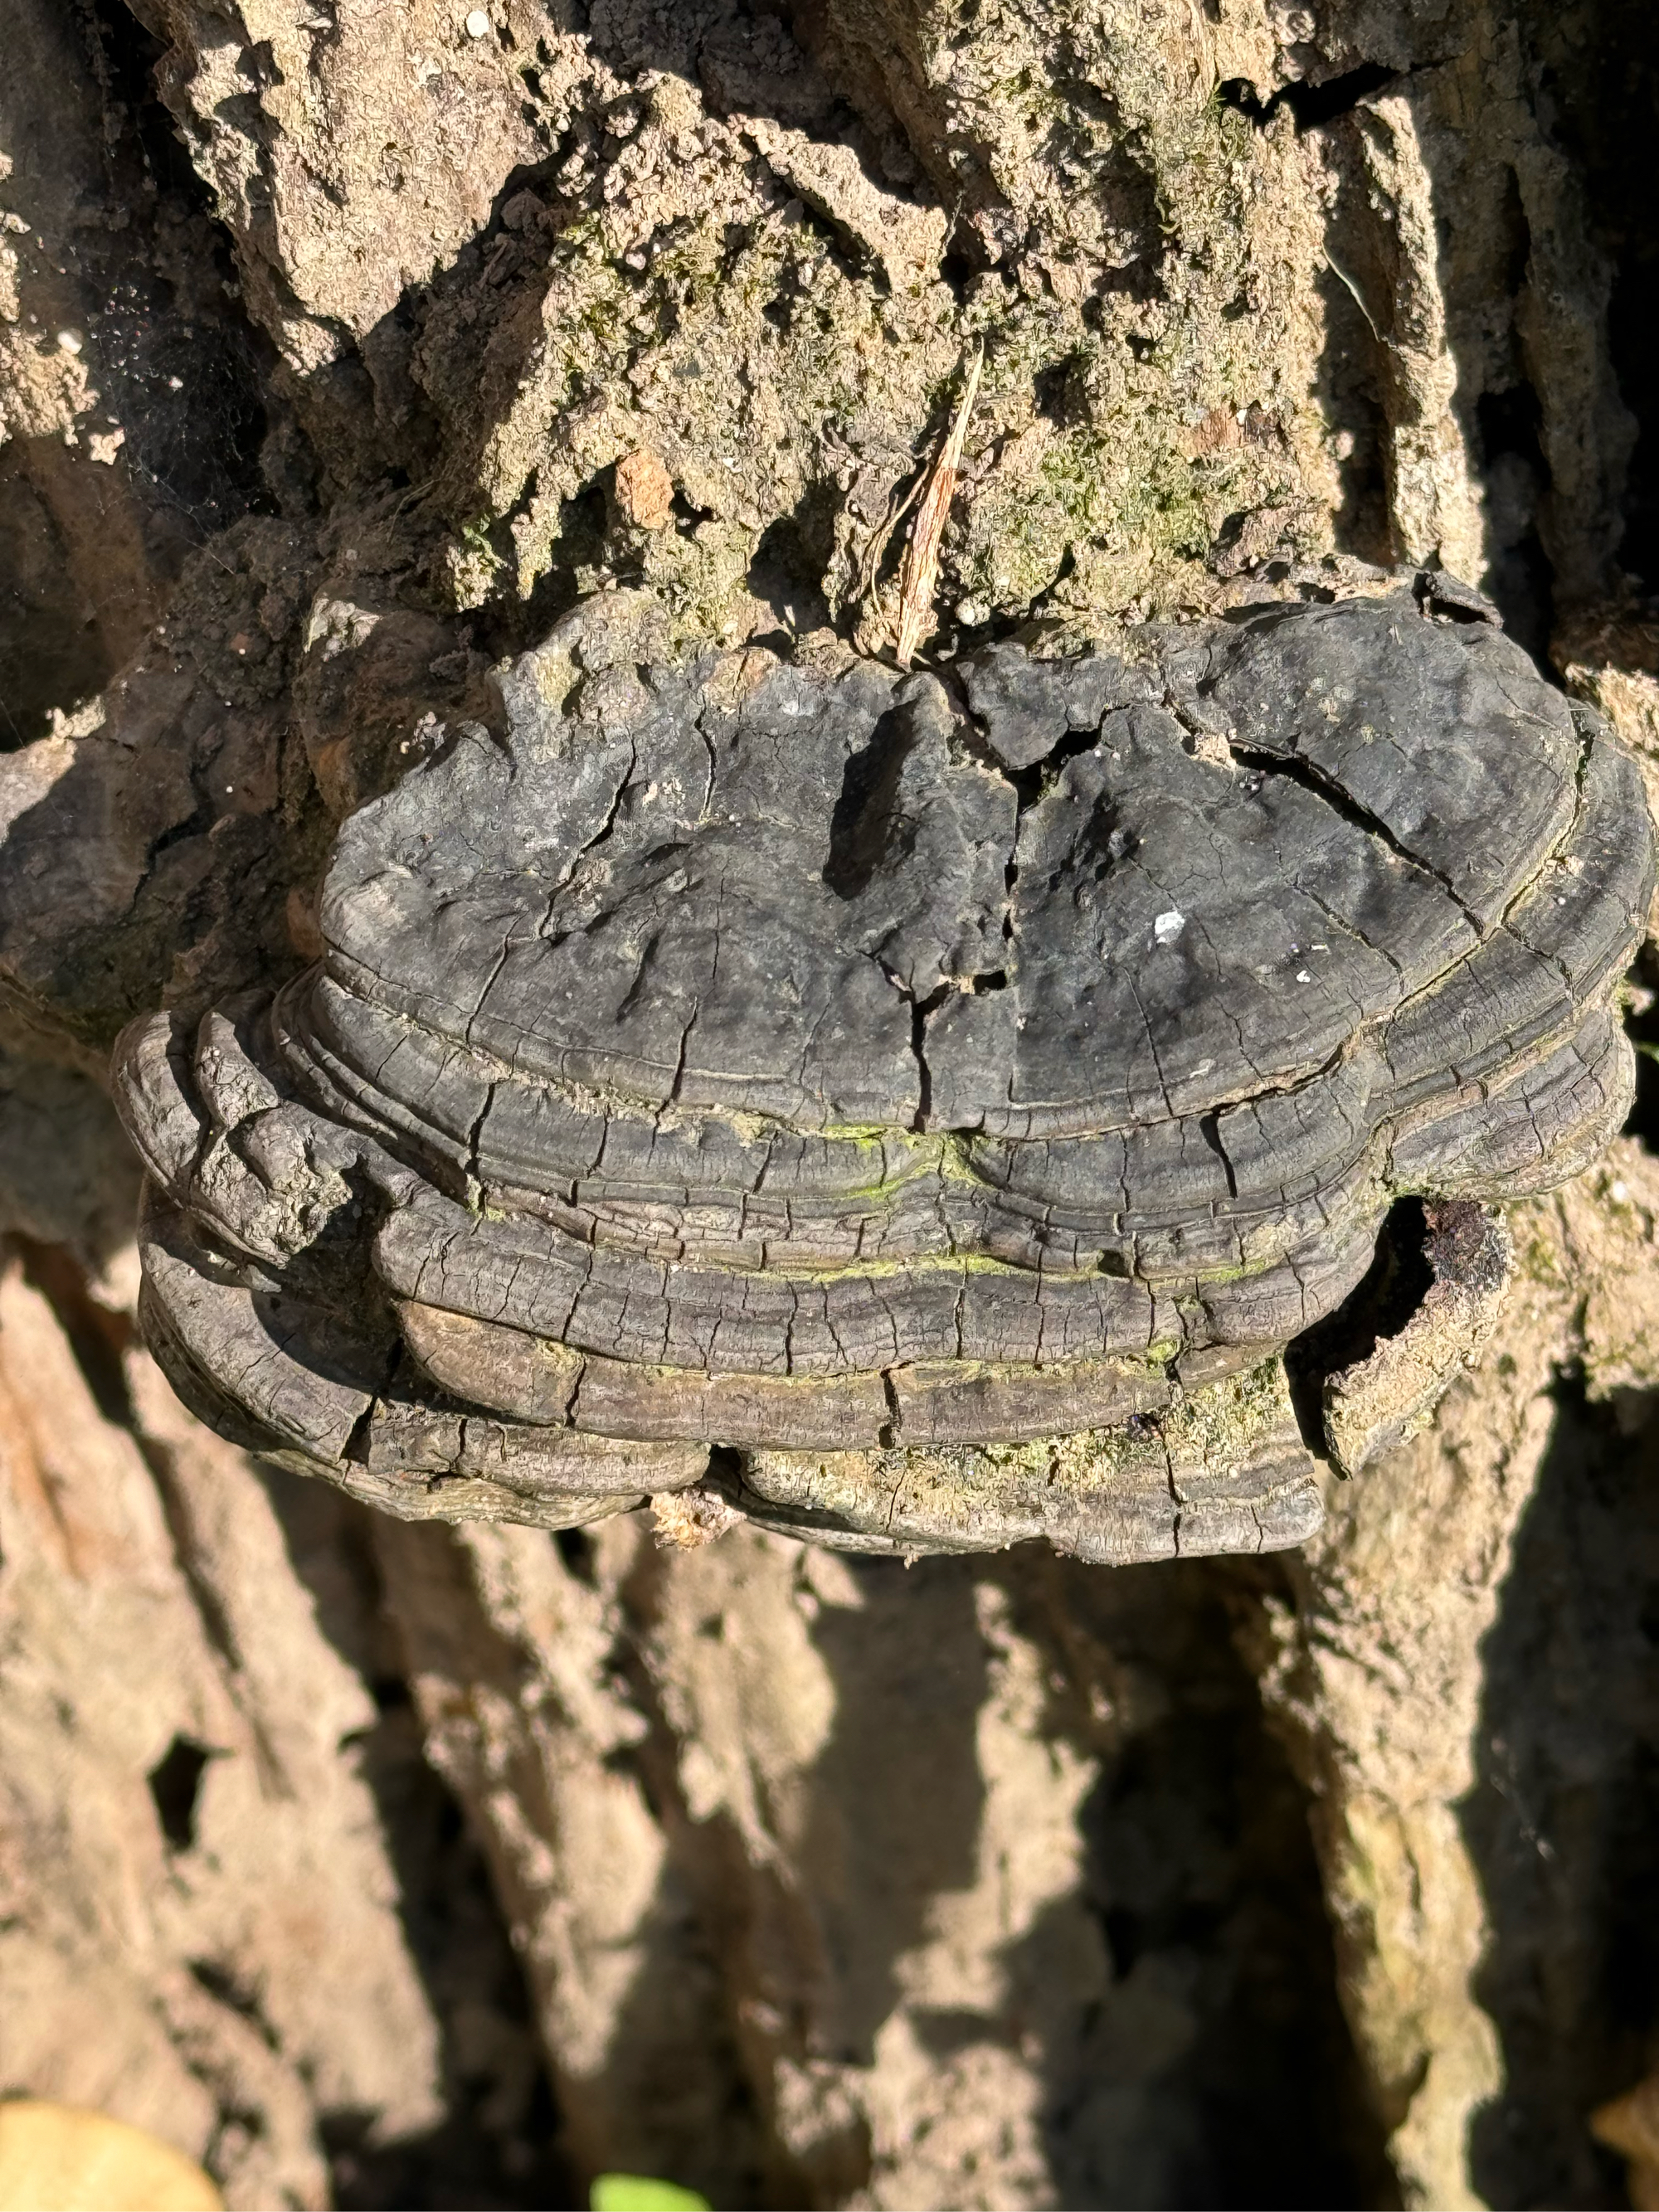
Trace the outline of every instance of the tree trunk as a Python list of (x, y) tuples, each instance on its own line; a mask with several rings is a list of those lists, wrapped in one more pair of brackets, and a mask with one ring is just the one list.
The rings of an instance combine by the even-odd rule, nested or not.
[[(319, 872), (335, 826), (456, 716), (488, 712), (489, 669), (589, 593), (643, 591), (669, 640), (893, 636), (902, 501), (937, 451), (972, 360), (985, 362), (940, 557), (935, 642), (1362, 588), (1390, 563), (1437, 562), (1487, 590), (1540, 663), (1607, 714), (1659, 778), (1659, 426), (1650, 392), (1659, 173), (1649, 154), (1659, 34), (1636, 1), (1060, 0), (1021, 10), (926, 1), (491, 1), (0, 0), (0, 2090), (97, 2106), (204, 2159), (234, 2206), (574, 2202), (607, 2169), (671, 2177), (723, 2204), (1608, 2203), (1624, 2184), (1588, 2119), (1659, 2059), (1655, 1880), (1659, 1180), (1651, 1086), (1611, 1156), (1560, 1194), (1511, 1208), (1519, 1273), (1496, 1336), (1423, 1434), (1349, 1485), (1330, 1476), (1325, 1532), (1285, 1559), (1092, 1569), (1026, 1547), (983, 1559), (851, 1560), (744, 1528), (696, 1550), (658, 1550), (638, 1515), (574, 1532), (394, 1522), (218, 1440), (174, 1401), (136, 1331), (132, 1166), (100, 1085), (116, 1030), (157, 1004), (196, 1010), (313, 957)], [(1650, 963), (1629, 999), (1638, 1041), (1657, 1034)]]

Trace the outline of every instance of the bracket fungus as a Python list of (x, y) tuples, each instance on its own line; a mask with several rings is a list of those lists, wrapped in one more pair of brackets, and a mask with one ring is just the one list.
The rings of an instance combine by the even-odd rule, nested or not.
[[(341, 827), (320, 902), (324, 957), (274, 995), (132, 1025), (117, 1053), (121, 1109), (148, 1166), (143, 1323), (179, 1394), (219, 1431), (404, 1515), (574, 1525), (659, 1498), (667, 1528), (694, 1541), (738, 1516), (823, 1543), (907, 1554), (1042, 1538), (1091, 1561), (1286, 1546), (1318, 1526), (1322, 1456), (1350, 1473), (1420, 1421), (1496, 1312), (1507, 1250), (1495, 1201), (1561, 1182), (1593, 1158), (1626, 1114), (1632, 1071), (1617, 1000), (1653, 890), (1652, 839), (1638, 775), (1602, 722), (1552, 689), (1462, 587), (1426, 576), (1381, 594), (1121, 630), (1112, 648), (1043, 659), (1007, 642), (908, 677), (865, 660), (744, 650), (641, 665), (580, 611), (501, 674), (497, 726), (468, 726)], [(1382, 1234), (1416, 1202), (1419, 1240)]]

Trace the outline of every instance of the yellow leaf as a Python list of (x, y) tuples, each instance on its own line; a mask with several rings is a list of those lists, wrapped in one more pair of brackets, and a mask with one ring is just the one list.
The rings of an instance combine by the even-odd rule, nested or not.
[(0, 2212), (222, 2212), (222, 2198), (207, 2174), (185, 2154), (144, 2130), (92, 2112), (39, 2100), (0, 2101)]

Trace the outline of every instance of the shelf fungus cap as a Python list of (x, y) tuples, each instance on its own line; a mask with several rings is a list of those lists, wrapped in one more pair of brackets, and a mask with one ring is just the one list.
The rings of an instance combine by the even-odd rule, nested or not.
[(1601, 721), (1550, 688), (1472, 594), (1422, 578), (1383, 594), (1119, 632), (1114, 648), (1044, 659), (1005, 641), (927, 673), (747, 649), (658, 665), (623, 650), (611, 610), (579, 607), (542, 647), (501, 672), (502, 734), (466, 724), (340, 830), (319, 903), (323, 957), (274, 996), (134, 1024), (118, 1049), (121, 1109), (147, 1165), (144, 1326), (180, 1394), (219, 1430), (404, 1515), (574, 1525), (653, 1499), (671, 1540), (701, 1542), (741, 1516), (825, 1544), (908, 1554), (1039, 1539), (1102, 1562), (1293, 1544), (1319, 1523), (1321, 1459), (1352, 1473), (1419, 1425), (1494, 1318), (1508, 1264), (1497, 1204), (1564, 1181), (1595, 1157), (1628, 1110), (1632, 1064), (1615, 1003), (1653, 889), (1652, 837), (1637, 770)]

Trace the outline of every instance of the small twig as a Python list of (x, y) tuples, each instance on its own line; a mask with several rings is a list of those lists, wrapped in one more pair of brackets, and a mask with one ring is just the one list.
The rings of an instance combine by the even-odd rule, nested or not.
[(983, 362), (983, 345), (975, 354), (957, 412), (932, 473), (907, 546), (901, 574), (896, 652), (898, 667), (908, 671), (916, 651), (933, 629), (933, 607), (943, 533), (954, 495), (965, 437)]

